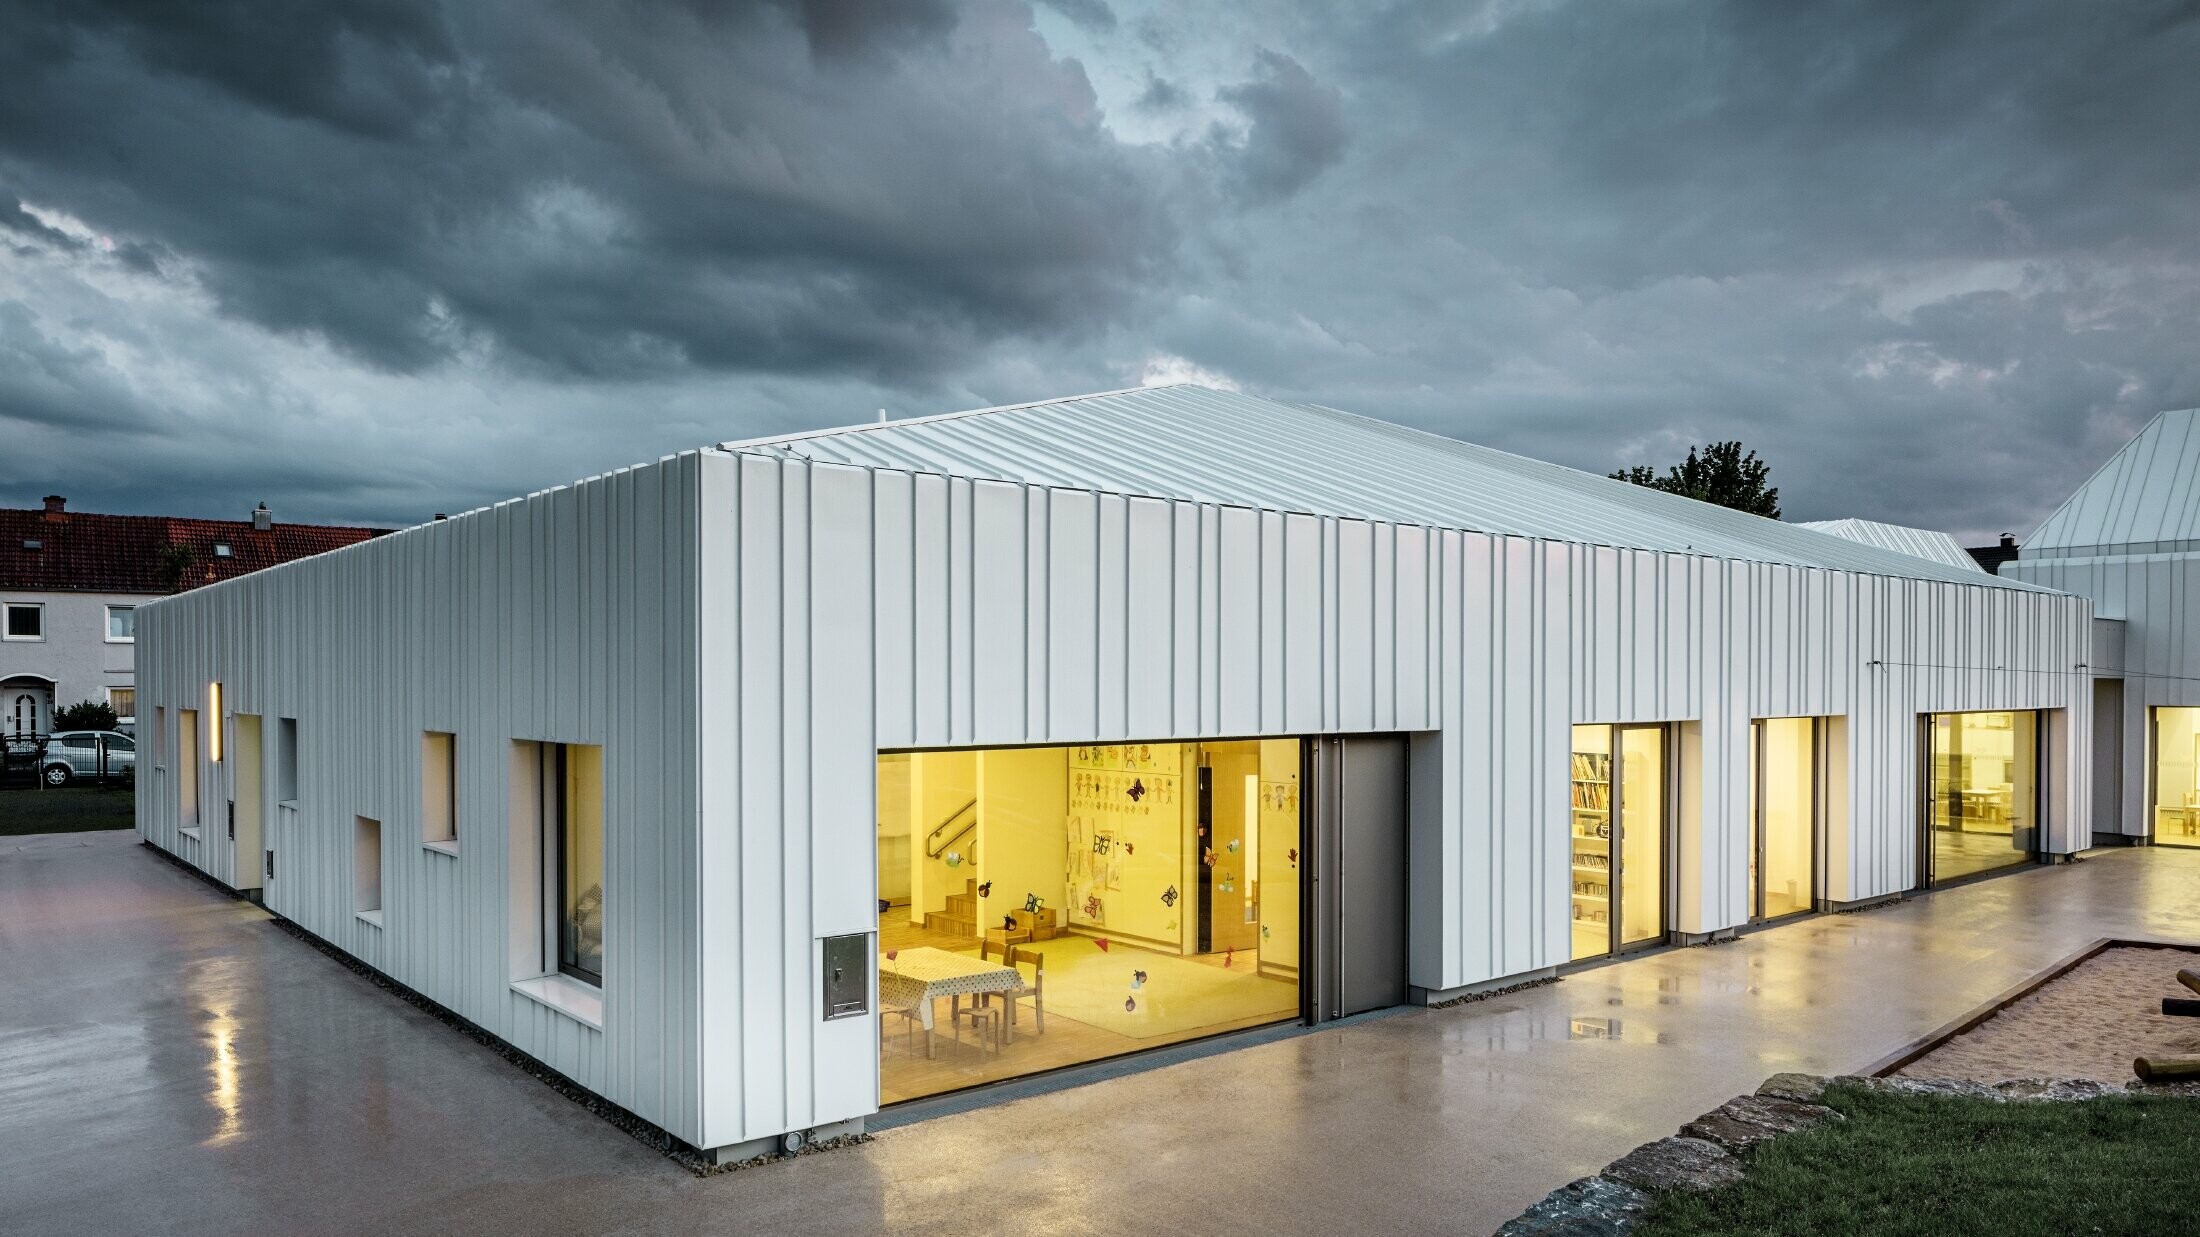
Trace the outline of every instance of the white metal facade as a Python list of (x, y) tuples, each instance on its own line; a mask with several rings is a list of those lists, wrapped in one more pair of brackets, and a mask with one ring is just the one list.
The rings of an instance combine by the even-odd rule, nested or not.
[[(724, 1146), (869, 1113), (877, 1107), (875, 1022), (820, 1020), (819, 939), (875, 930), (875, 752), (895, 748), (1404, 731), (1440, 763), (1438, 802), (1413, 805), (1410, 979), (1433, 991), (1534, 971), (1568, 960), (1568, 727), (1577, 722), (1673, 722), (1683, 784), (1673, 929), (1707, 933), (1745, 920), (1749, 720), (1769, 716), (1836, 716), (1845, 791), (1828, 826), (1827, 898), (1855, 902), (1917, 883), (1919, 714), (1950, 709), (2049, 709), (2048, 849), (2076, 849), (2086, 782), (2088, 602), (1787, 530), (1754, 560), (1740, 556), (1748, 526), (1647, 507), (1647, 533), (1721, 540), (1727, 556), (1366, 517), (1201, 497), (1048, 481), (1063, 442), (986, 429), (1038, 465), (967, 459), (960, 475), (931, 471), (856, 434), (685, 455), (158, 603), (140, 614), (148, 706), (189, 704), (220, 679), (227, 711), (298, 717), (311, 754), (297, 816), (282, 823), (270, 906), (700, 1147)], [(503, 766), (466, 759), (520, 737), (604, 743), (610, 802), (604, 1026), (599, 1034), (512, 993), (505, 940), (516, 908), (502, 864)], [(458, 859), (418, 852), (420, 731), (457, 731), (465, 797)], [(374, 930), (348, 913), (349, 821), (384, 811), (386, 924)], [(139, 826), (149, 840), (228, 879), (217, 858), (175, 834), (173, 799), (148, 781)], [(1623, 533), (1624, 501), (1581, 479), (1595, 504), (1545, 495), (1550, 519), (1596, 519)], [(1901, 569), (1873, 572), (1767, 559), (1821, 542)], [(1172, 415), (1195, 427), (1211, 395), (1192, 392)], [(1439, 469), (1415, 481), (1428, 504), (1444, 500)]]
[(2120, 620), (2116, 640), (2098, 643), (2090, 660), (2096, 677), (2119, 682), (2124, 715), (2113, 733), (2121, 736), (2122, 807), (2113, 822), (2096, 822), (2095, 831), (2139, 837), (2150, 832), (2149, 712), (2156, 707), (2200, 706), (2200, 409), (2161, 413), (2111, 458), (2022, 545), (2019, 558), (2001, 565), (2001, 575), (2090, 598), (2101, 618)]

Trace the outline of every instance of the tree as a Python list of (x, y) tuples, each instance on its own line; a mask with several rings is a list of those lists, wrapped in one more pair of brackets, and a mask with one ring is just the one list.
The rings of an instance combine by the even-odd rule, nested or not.
[(1668, 468), (1662, 477), (1649, 466), (1639, 465), (1611, 473), (1611, 478), (1770, 518), (1779, 519), (1778, 488), (1767, 486), (1769, 466), (1752, 451), (1745, 453), (1739, 441), (1722, 441), (1691, 449), (1685, 462)]
[(84, 730), (110, 731), (116, 729), (119, 720), (112, 706), (106, 703), (86, 700), (56, 710), (52, 728), (57, 731)]

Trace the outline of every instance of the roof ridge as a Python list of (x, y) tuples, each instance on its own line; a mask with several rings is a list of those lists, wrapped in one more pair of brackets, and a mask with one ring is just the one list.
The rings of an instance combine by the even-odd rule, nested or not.
[(1151, 391), (1187, 388), (1214, 390), (1195, 383), (1169, 383), (1125, 388), (971, 409), (891, 419), (739, 440), (726, 440), (713, 444), (713, 449), (724, 451), (741, 451), (793, 442), (851, 435), (865, 432), (937, 423)]

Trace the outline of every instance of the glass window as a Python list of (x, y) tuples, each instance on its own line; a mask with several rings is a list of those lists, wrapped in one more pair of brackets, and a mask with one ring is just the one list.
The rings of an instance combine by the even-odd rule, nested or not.
[(2180, 846), (2200, 846), (2200, 707), (2162, 707), (2154, 710), (2154, 839), (2157, 844)]
[(1751, 766), (1753, 834), (1750, 858), (1751, 917), (1756, 920), (1769, 920), (1810, 910), (1813, 896), (1816, 829), (1816, 725), (1812, 718), (1776, 718), (1753, 722), (1754, 756)]
[(359, 815), (355, 820), (354, 910), (377, 919), (382, 908), (382, 862), (380, 821)]
[(110, 605), (106, 607), (107, 637), (108, 642), (134, 642), (134, 606), (122, 605)]
[(43, 639), (43, 605), (34, 603), (9, 603), (4, 608), (4, 628), (0, 628), (0, 636), (13, 640), (34, 640)]
[(298, 769), (298, 722), (292, 718), (279, 718), (277, 733), (276, 777), (277, 781), (277, 798), (279, 802), (295, 802), (299, 796)]
[(1926, 856), (1928, 881), (1941, 882), (2030, 861), (2038, 848), (2037, 713), (2027, 711), (1938, 714), (1929, 716), (1926, 816), (1930, 840)]
[(134, 740), (128, 736), (118, 735), (108, 735), (105, 740), (109, 751), (122, 751), (135, 752)]
[(548, 813), (556, 862), (556, 933), (559, 971), (594, 984), (602, 983), (604, 935), (604, 859), (602, 750), (599, 746), (551, 745), (554, 810)]
[(883, 754), (877, 759), (880, 1090), (887, 1104), (1301, 1016), (1302, 851), (1299, 738), (1216, 742), (1161, 742)]
[(136, 714), (135, 703), (135, 689), (130, 687), (116, 687), (107, 689), (108, 702), (119, 720), (134, 719)]
[(456, 840), (455, 736), (449, 733), (431, 731), (424, 734), (422, 772), (423, 840), (429, 842), (448, 842)]

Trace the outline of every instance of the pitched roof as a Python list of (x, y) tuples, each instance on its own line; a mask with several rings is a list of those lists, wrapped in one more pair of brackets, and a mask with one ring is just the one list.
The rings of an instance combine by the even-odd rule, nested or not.
[(1796, 527), (1809, 529), (1963, 569), (1984, 572), (1984, 568), (1952, 535), (1938, 531), (1854, 518), (1797, 522)]
[[(86, 513), (0, 508), (0, 589), (19, 591), (85, 591), (160, 595), (182, 591), (359, 542), (385, 531), (365, 527), (278, 523), (266, 531), (255, 530), (251, 522)], [(187, 560), (170, 565), (180, 554), (168, 547), (183, 547)], [(230, 547), (227, 555), (216, 554), (217, 544)]]
[(2115, 454), (2022, 544), (2021, 558), (2062, 557), (2091, 553), (2149, 553), (2200, 550), (2200, 409), (2162, 412)]
[(1119, 392), (722, 444), (728, 450), (793, 454), (817, 460), (1467, 530), (2016, 588), (2028, 586), (1588, 473), (1317, 405), (1291, 404), (1188, 385)]

